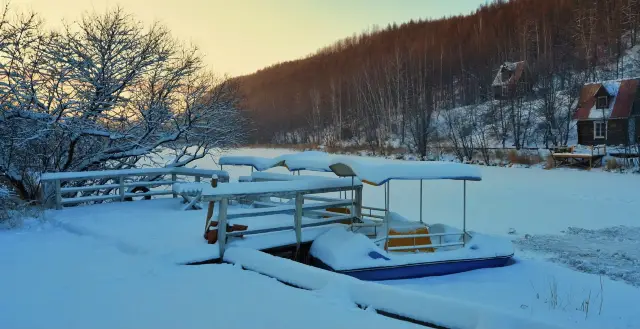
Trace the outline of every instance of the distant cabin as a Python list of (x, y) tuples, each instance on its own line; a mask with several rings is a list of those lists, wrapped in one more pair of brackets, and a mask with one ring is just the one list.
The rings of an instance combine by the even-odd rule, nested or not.
[(640, 141), (640, 106), (639, 79), (628, 79), (624, 80), (607, 81), (585, 84), (581, 91), (574, 118), (577, 122), (578, 144), (583, 145), (631, 145)]
[(492, 84), (492, 87), (495, 99), (500, 100), (506, 100), (526, 95), (532, 88), (532, 77), (525, 61), (518, 62), (506, 62), (500, 66)]

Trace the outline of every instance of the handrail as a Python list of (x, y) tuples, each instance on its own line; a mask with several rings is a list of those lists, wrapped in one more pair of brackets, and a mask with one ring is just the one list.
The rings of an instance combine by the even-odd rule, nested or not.
[(77, 180), (114, 177), (127, 176), (166, 175), (167, 174), (178, 174), (190, 176), (210, 177), (215, 174), (222, 180), (230, 178), (228, 172), (221, 170), (217, 170), (177, 167), (167, 167), (163, 168), (146, 168), (115, 170), (94, 171), (72, 172), (65, 172), (43, 173), (40, 180), (44, 182), (59, 180), (64, 181)]
[[(229, 175), (226, 171), (205, 169), (177, 167), (167, 167), (163, 168), (147, 168), (116, 170), (72, 172), (43, 173), (40, 178), (43, 185), (43, 199), (45, 199), (46, 192), (53, 185), (54, 204), (56, 209), (61, 209), (63, 205), (110, 200), (123, 201), (134, 196), (144, 196), (148, 197), (162, 195), (171, 195), (175, 198), (177, 194), (170, 190), (164, 191), (150, 191), (138, 194), (130, 193), (130, 190), (136, 187), (153, 187), (170, 186), (178, 180), (178, 176), (194, 177), (196, 182), (200, 182), (202, 178), (217, 176), (220, 182), (229, 182)], [(102, 180), (102, 184), (63, 187), (64, 182), (87, 180)], [(171, 180), (155, 180), (171, 174)], [(127, 178), (139, 177), (148, 176), (139, 180), (127, 180)], [(111, 194), (113, 190), (117, 190), (117, 194)], [(102, 190), (103, 194), (95, 194)]]

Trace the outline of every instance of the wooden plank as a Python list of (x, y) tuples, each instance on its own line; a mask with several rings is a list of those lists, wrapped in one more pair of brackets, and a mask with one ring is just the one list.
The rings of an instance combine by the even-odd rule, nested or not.
[(172, 192), (167, 190), (168, 191), (152, 191), (140, 193), (125, 193), (125, 197), (137, 197), (152, 196), (167, 195), (172, 194)]
[(71, 180), (78, 180), (96, 178), (106, 178), (124, 176), (142, 176), (165, 175), (174, 173), (179, 175), (194, 176), (210, 177), (214, 174), (218, 175), (219, 178), (224, 178), (228, 180), (229, 176), (228, 172), (220, 170), (201, 169), (189, 168), (170, 167), (168, 168), (143, 168), (135, 169), (115, 170), (95, 171), (73, 172), (43, 173), (41, 177), (41, 181), (51, 181), (60, 180), (64, 181)]
[(66, 198), (61, 200), (61, 204), (74, 204), (86, 202), (99, 201), (114, 199), (119, 199), (121, 195), (117, 195), (113, 194), (111, 195), (106, 195), (90, 196), (82, 197), (70, 198)]
[[(269, 215), (274, 214), (293, 213), (296, 209), (296, 205), (285, 205), (287, 206), (282, 206), (262, 208), (256, 208), (245, 210), (241, 212), (236, 213), (228, 214), (228, 219), (231, 219), (247, 217), (255, 217)], [(302, 211), (311, 210), (322, 209), (347, 206), (351, 204), (351, 200), (343, 200), (341, 201), (332, 202), (324, 203), (320, 203), (306, 204), (302, 205)]]
[(125, 187), (129, 187), (146, 186), (144, 187), (151, 186), (170, 185), (174, 182), (170, 180), (159, 180), (157, 181), (143, 181), (129, 182), (125, 183)]
[(117, 188), (121, 185), (117, 184), (106, 184), (104, 185), (93, 185), (89, 186), (73, 187), (69, 187), (61, 188), (61, 192), (64, 193), (75, 192), (94, 191), (104, 189), (112, 189)]

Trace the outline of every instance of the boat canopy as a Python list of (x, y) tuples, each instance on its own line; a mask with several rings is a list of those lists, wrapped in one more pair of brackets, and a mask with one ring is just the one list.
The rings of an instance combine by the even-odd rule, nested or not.
[(253, 167), (255, 170), (260, 171), (266, 170), (275, 166), (275, 158), (270, 158), (251, 156), (223, 156), (218, 161), (219, 165), (228, 165), (249, 166)]
[(480, 170), (474, 166), (458, 163), (434, 161), (409, 161), (366, 158), (355, 156), (332, 156), (324, 152), (312, 151), (283, 155), (273, 158), (269, 158), (250, 156), (230, 156), (220, 157), (219, 165), (242, 165), (251, 166), (257, 170), (261, 171), (280, 166), (286, 167), (290, 171), (296, 171), (305, 170), (323, 172), (332, 172), (340, 177), (357, 177), (363, 182), (373, 185), (382, 185), (390, 180), (438, 180), (442, 179), (480, 181), (481, 177)]
[(473, 166), (465, 164), (449, 162), (431, 161), (409, 161), (378, 159), (366, 159), (355, 157), (340, 156), (331, 158), (329, 166), (336, 175), (341, 177), (350, 176), (357, 176), (362, 182), (377, 186), (382, 185), (391, 180), (438, 180), (442, 179), (480, 181), (481, 177), (480, 170)]
[(273, 158), (268, 158), (252, 156), (224, 156), (219, 159), (219, 165), (239, 165), (250, 166), (259, 171), (267, 170), (271, 168), (280, 166), (285, 167), (290, 171), (296, 171), (305, 170), (321, 172), (329, 172), (333, 171), (329, 167), (329, 162), (331, 158), (327, 153), (315, 151), (307, 151), (303, 152), (283, 155)]

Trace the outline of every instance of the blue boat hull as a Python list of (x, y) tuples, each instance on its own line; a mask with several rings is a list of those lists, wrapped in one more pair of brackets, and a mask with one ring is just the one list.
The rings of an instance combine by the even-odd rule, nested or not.
[(470, 259), (423, 263), (384, 267), (369, 268), (346, 270), (335, 270), (318, 259), (312, 258), (312, 264), (318, 267), (354, 277), (366, 281), (377, 281), (418, 278), (422, 277), (446, 275), (485, 268), (501, 267), (507, 265), (511, 262), (513, 255), (479, 259)]

